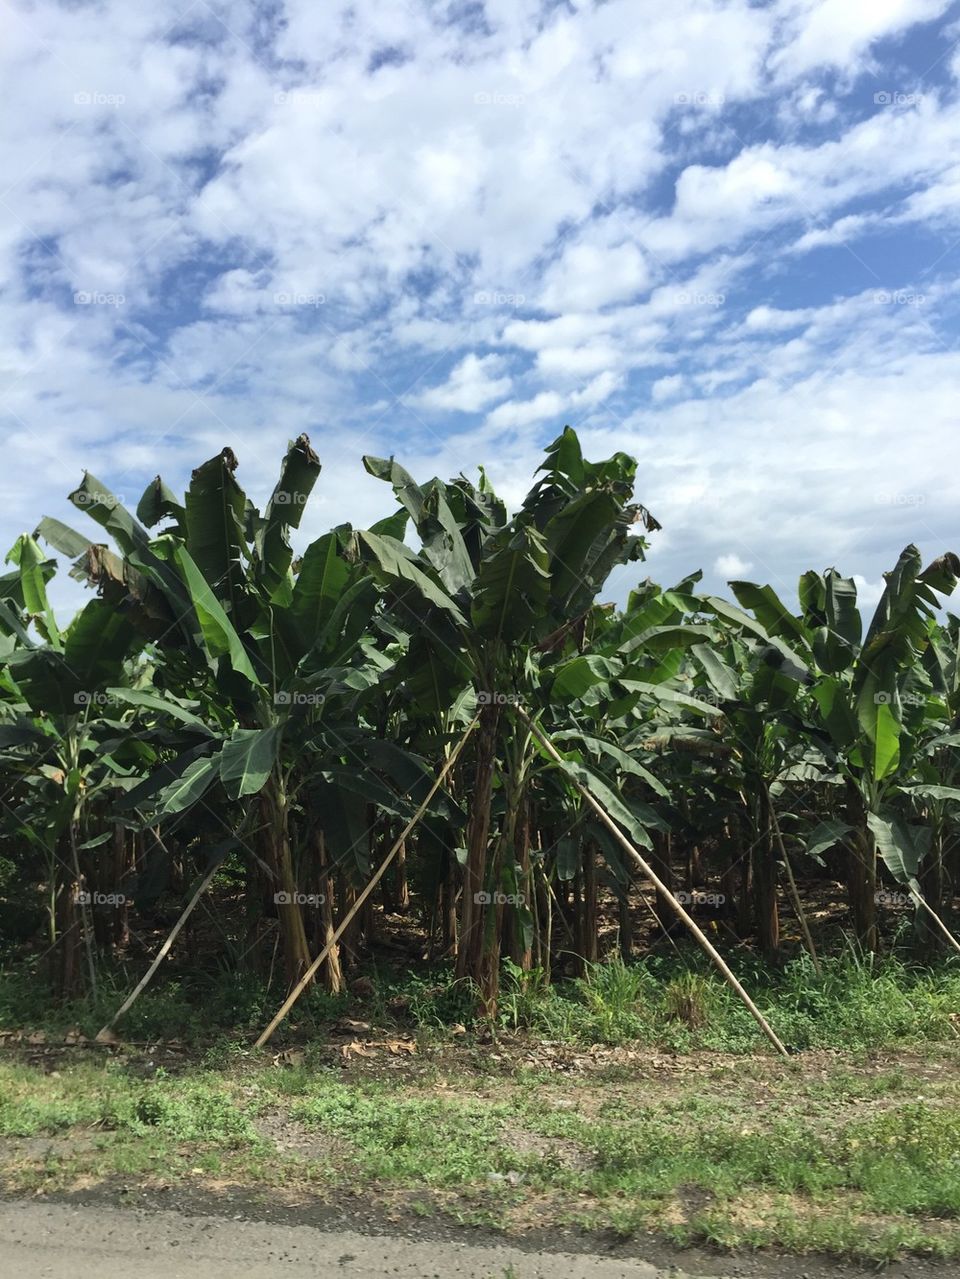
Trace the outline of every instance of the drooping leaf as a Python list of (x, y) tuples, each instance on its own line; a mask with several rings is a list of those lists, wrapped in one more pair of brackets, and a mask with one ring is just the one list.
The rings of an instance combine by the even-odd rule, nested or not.
[(929, 850), (931, 830), (905, 823), (899, 816), (892, 815), (885, 817), (875, 813), (868, 813), (867, 822), (876, 842), (877, 849), (885, 864), (898, 882), (908, 884), (915, 881), (921, 860)]
[(915, 795), (919, 798), (940, 801), (955, 801), (960, 800), (960, 788), (954, 786), (935, 784), (917, 783), (903, 785), (901, 788), (905, 793)]
[(114, 608), (105, 600), (95, 599), (89, 601), (74, 618), (65, 632), (64, 641), (64, 660), (83, 688), (89, 691), (98, 690), (117, 682), (125, 659), (143, 646), (143, 637), (139, 635), (125, 615)]
[[(582, 764), (564, 757), (558, 765), (566, 775), (586, 788), (597, 802), (606, 810), (607, 814), (624, 828), (636, 844), (644, 848), (652, 848), (652, 840), (648, 832), (648, 826), (662, 828), (663, 823), (648, 806), (625, 802), (600, 775)], [(646, 823), (638, 817), (636, 809), (642, 809), (648, 818)], [(544, 752), (545, 758), (552, 758)]]
[(167, 715), (190, 727), (209, 734), (211, 730), (206, 721), (194, 712), (181, 705), (172, 697), (167, 697), (148, 690), (118, 686), (105, 689), (107, 696), (115, 702), (123, 703), (132, 707), (155, 710), (162, 715)]
[(662, 798), (669, 798), (669, 791), (662, 781), (641, 764), (629, 753), (610, 741), (576, 730), (553, 732), (552, 737), (555, 742), (571, 741), (584, 746), (595, 754), (601, 754), (614, 761), (623, 773), (641, 778)]
[(157, 816), (171, 816), (184, 811), (199, 801), (218, 778), (220, 769), (220, 758), (219, 753), (192, 760), (181, 775), (161, 790), (157, 798)]
[(37, 527), (34, 536), (43, 539), (58, 551), (71, 559), (75, 559), (86, 552), (90, 544), (89, 539), (60, 521), (51, 517), (43, 517)]
[(259, 793), (269, 777), (275, 764), (280, 741), (281, 729), (276, 725), (261, 729), (237, 729), (223, 744), (220, 760), (220, 776), (229, 796), (236, 798)]
[(731, 581), (729, 585), (739, 603), (744, 607), (752, 610), (771, 638), (784, 637), (804, 648), (807, 644), (807, 636), (803, 626), (786, 607), (769, 585), (761, 586), (743, 581)]
[(635, 692), (652, 698), (658, 702), (685, 707), (700, 715), (716, 717), (723, 714), (723, 710), (708, 700), (702, 699), (662, 685), (636, 679), (623, 677), (618, 681), (621, 686), (631, 692)]
[(173, 519), (178, 536), (187, 537), (186, 510), (159, 475), (150, 482), (139, 500), (136, 510), (137, 518), (148, 528), (152, 528), (164, 519)]
[(553, 694), (562, 699), (572, 699), (581, 698), (594, 686), (608, 684), (622, 672), (622, 663), (614, 659), (599, 655), (583, 654), (569, 660), (557, 668), (552, 687)]
[(809, 856), (819, 860), (825, 852), (843, 842), (852, 829), (848, 823), (835, 819), (825, 819), (818, 823), (809, 834), (806, 841), (806, 851)]
[(736, 673), (710, 645), (698, 644), (691, 648), (692, 654), (702, 667), (710, 685), (720, 698), (726, 701), (735, 701), (739, 693)]
[(127, 555), (135, 549), (146, 547), (149, 540), (146, 530), (133, 518), (120, 501), (104, 484), (86, 471), (80, 485), (68, 495), (68, 500), (80, 510), (86, 513), (111, 534), (122, 551)]
[[(409, 587), (407, 594), (418, 596), (428, 604), (443, 609), (462, 625), (466, 624), (465, 618), (452, 598), (418, 563), (415, 554), (401, 542), (366, 531), (360, 531), (357, 536), (361, 547), (366, 553), (366, 558), (374, 573), (381, 581), (402, 587)], [(406, 606), (413, 611), (414, 616), (418, 615), (421, 606), (411, 603)]]

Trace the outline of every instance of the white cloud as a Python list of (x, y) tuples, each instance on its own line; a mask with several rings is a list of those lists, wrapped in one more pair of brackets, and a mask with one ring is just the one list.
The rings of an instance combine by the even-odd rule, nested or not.
[(814, 311), (807, 309), (800, 309), (785, 311), (763, 305), (750, 310), (744, 322), (747, 329), (759, 332), (782, 332), (801, 327), (813, 317)]
[(497, 428), (526, 426), (549, 418), (557, 418), (566, 412), (593, 408), (604, 402), (621, 385), (617, 374), (606, 372), (600, 374), (579, 390), (564, 394), (552, 391), (541, 392), (528, 401), (510, 401), (500, 405), (488, 415), (487, 425)]
[(905, 181), (918, 181), (924, 184), (955, 169), (954, 154), (960, 139), (960, 111), (954, 102), (942, 106), (930, 94), (904, 109), (881, 108), (840, 135), (816, 145), (778, 144), (766, 141), (742, 149), (725, 165), (691, 164), (677, 178), (675, 204), (670, 214), (650, 221), (640, 233), (640, 242), (659, 258), (670, 262), (722, 247), (733, 247), (749, 236), (755, 241), (788, 222), (824, 218), (850, 201), (889, 192)]
[(550, 312), (590, 311), (612, 303), (629, 300), (644, 289), (651, 276), (644, 255), (630, 242), (607, 248), (585, 242), (569, 246), (555, 265), (546, 273), (541, 300), (542, 308)]
[(608, 370), (622, 361), (621, 351), (611, 342), (598, 341), (577, 346), (551, 346), (538, 350), (536, 359), (537, 371), (544, 379), (557, 380), (578, 379), (586, 375)]
[(499, 406), (488, 415), (487, 424), (497, 429), (518, 427), (522, 427), (551, 418), (557, 418), (564, 410), (564, 400), (558, 393), (544, 390), (528, 401), (510, 401)]
[(902, 31), (916, 23), (930, 20), (943, 14), (950, 6), (952, 0), (795, 0), (793, 4), (781, 6), (787, 13), (787, 44), (771, 61), (784, 74), (797, 75), (822, 66), (848, 66), (856, 63), (871, 43)]
[(879, 602), (886, 585), (882, 579), (876, 582), (870, 582), (862, 574), (852, 574), (857, 591), (857, 601), (860, 608), (866, 610), (872, 610)]
[(740, 579), (753, 568), (752, 562), (744, 560), (734, 552), (728, 552), (717, 557), (713, 566), (716, 573), (726, 579)]
[[(911, 46), (882, 45), (946, 11), (941, 0), (681, 0), (638, 23), (636, 4), (543, 6), (531, 0), (488, 0), (481, 19), (449, 6), (376, 6), (368, 0), (284, 0), (270, 13), (254, 0), (219, 0), (172, 16), (108, 0), (93, 8), (41, 0), (13, 7), (0, 57), (17, 124), (0, 136), (5, 191), (0, 223), (0, 404), (5, 412), (3, 506), (10, 538), (44, 509), (74, 520), (61, 499), (86, 464), (130, 498), (158, 468), (179, 486), (193, 465), (229, 443), (264, 490), (286, 440), (306, 429), (326, 461), (310, 526), (384, 513), (390, 497), (358, 467), (361, 452), (397, 453), (420, 471), (451, 473), (487, 458), (505, 493), (517, 496), (539, 460), (539, 446), (566, 419), (580, 427), (588, 451), (636, 450), (643, 494), (666, 526), (650, 565), (668, 577), (733, 554), (792, 587), (797, 571), (836, 557), (873, 584), (906, 539), (942, 551), (960, 492), (942, 457), (951, 434), (957, 370), (951, 252), (958, 219), (960, 112), (954, 86), (927, 85), (919, 102), (874, 103), (876, 90), (910, 95)], [(75, 292), (124, 297), (121, 303), (75, 304)], [(836, 271), (836, 247), (853, 249)]]
[(660, 403), (677, 397), (687, 389), (686, 379), (680, 374), (674, 374), (657, 379), (651, 387), (651, 396), (655, 402)]
[(873, 219), (865, 215), (855, 214), (839, 218), (832, 225), (807, 231), (791, 247), (791, 252), (802, 253), (816, 248), (833, 246), (854, 241), (868, 228), (873, 224)]
[(435, 410), (448, 410), (473, 413), (479, 411), (495, 400), (508, 394), (512, 385), (512, 378), (497, 376), (504, 367), (504, 359), (495, 355), (480, 357), (470, 353), (451, 372), (447, 382), (423, 392), (413, 398), (412, 402), (424, 408)]

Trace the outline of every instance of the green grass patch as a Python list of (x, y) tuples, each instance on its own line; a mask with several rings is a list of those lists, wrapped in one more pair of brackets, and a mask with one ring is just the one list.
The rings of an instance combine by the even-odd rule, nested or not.
[(712, 1242), (727, 1247), (772, 1245), (885, 1260), (905, 1250), (960, 1257), (960, 1082), (954, 1056), (870, 1065), (857, 1056), (784, 1066), (772, 1059), (752, 1058), (750, 1069), (607, 1080), (531, 1071), (497, 1075), (457, 1068), (356, 1078), (306, 1061), (290, 1068), (251, 1061), (221, 1071), (198, 1066), (177, 1076), (141, 1077), (121, 1059), (68, 1064), (52, 1074), (26, 1064), (0, 1063), (0, 1166), (8, 1189), (66, 1189), (81, 1179), (118, 1177), (139, 1182), (223, 1178), (277, 1191), (288, 1185), (370, 1196), (372, 1202), (507, 1227), (574, 1224), (626, 1234), (654, 1229), (679, 1243)]
[[(552, 984), (505, 962), (495, 1029), (568, 1044), (635, 1044), (687, 1053), (704, 1049), (750, 1054), (765, 1046), (754, 1022), (735, 994), (697, 951), (653, 958), (625, 966), (619, 959), (591, 966), (582, 978)], [(951, 1020), (960, 1010), (960, 965), (950, 958), (928, 968), (893, 957), (866, 961), (849, 952), (825, 960), (819, 976), (803, 956), (772, 972), (746, 953), (735, 957), (735, 971), (783, 1041), (795, 1049), (828, 1048), (863, 1050), (955, 1042), (958, 1035)], [(207, 1054), (209, 1065), (225, 1064), (262, 1029), (280, 1002), (281, 993), (248, 975), (224, 971), (200, 979), (169, 977), (149, 989), (117, 1028), (131, 1042), (177, 1041)], [(471, 1033), (486, 1026), (470, 983), (456, 980), (448, 966), (423, 976), (376, 969), (362, 999), (346, 994), (332, 998), (319, 988), (300, 1001), (280, 1032), (281, 1039), (315, 1039), (344, 1014), (442, 1042), (457, 1025)], [(0, 1029), (42, 1029), (53, 1039), (74, 1028), (91, 1037), (115, 1013), (134, 975), (115, 971), (102, 981), (98, 997), (59, 1006), (48, 997), (41, 976), (22, 966), (0, 970)]]
[(248, 1115), (238, 1104), (221, 1076), (209, 1073), (139, 1079), (114, 1060), (102, 1065), (84, 1062), (49, 1075), (25, 1065), (0, 1064), (0, 1137), (29, 1137), (80, 1128), (143, 1135), (154, 1130), (178, 1142), (209, 1142), (231, 1146), (254, 1143), (256, 1137)]

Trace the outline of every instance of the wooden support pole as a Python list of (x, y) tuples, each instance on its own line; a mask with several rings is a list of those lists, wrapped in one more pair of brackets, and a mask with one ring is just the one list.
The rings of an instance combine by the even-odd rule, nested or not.
[(96, 1040), (100, 1041), (108, 1036), (113, 1027), (134, 1003), (152, 979), (160, 964), (170, 950), (177, 937), (219, 868), (221, 863), (218, 863), (208, 872), (168, 936), (143, 978), (114, 1016), (97, 1034)]
[(767, 807), (773, 830), (786, 871), (793, 905), (817, 976), (822, 976), (822, 969), (809, 926), (799, 895), (790, 860), (788, 856), (776, 813), (768, 787), (767, 789)]
[(920, 891), (910, 884), (910, 892), (912, 897), (931, 916), (946, 939), (955, 951), (960, 952), (960, 944), (946, 926), (938, 914), (926, 901)]
[[(716, 949), (694, 920), (646, 862), (587, 788), (575, 778), (570, 778), (580, 793), (622, 847), (638, 870), (662, 893), (665, 901), (683, 922), (719, 970), (725, 981), (737, 994), (772, 1045), (784, 1058), (789, 1056), (786, 1048)], [(565, 761), (544, 732), (532, 721), (520, 707), (514, 705), (513, 710), (531, 731), (551, 758), (564, 767)]]
[(408, 836), (425, 812), (430, 802), (454, 764), (467, 740), (478, 722), (475, 718), (448, 758), (424, 799), (387, 854), (384, 860), (367, 885), (357, 897), (349, 911), (324, 947), (293, 989), (276, 1015), (256, 1041), (255, 1046), (259, 1048), (265, 1045), (299, 998), (330, 950), (336, 943), (377, 885)]

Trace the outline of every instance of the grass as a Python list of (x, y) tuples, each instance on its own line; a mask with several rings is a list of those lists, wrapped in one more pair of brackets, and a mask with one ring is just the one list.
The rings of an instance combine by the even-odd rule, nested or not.
[(81, 1128), (143, 1136), (152, 1132), (164, 1134), (179, 1142), (207, 1143), (235, 1147), (255, 1139), (249, 1119), (236, 1105), (229, 1091), (215, 1074), (190, 1074), (181, 1078), (138, 1079), (114, 1059), (103, 1065), (87, 1062), (49, 1076), (27, 1065), (0, 1066), (0, 1137), (27, 1137)]
[[(551, 985), (538, 973), (526, 973), (505, 962), (496, 1030), (523, 1033), (567, 1044), (636, 1044), (682, 1052), (704, 1050), (751, 1053), (758, 1048), (758, 1030), (744, 1006), (697, 952), (625, 965), (619, 959), (591, 966), (584, 977)], [(798, 1050), (830, 1047), (852, 1050), (956, 1041), (953, 1019), (960, 1013), (960, 965), (952, 957), (932, 967), (912, 964), (891, 956), (878, 961), (849, 952), (825, 960), (819, 977), (805, 955), (772, 972), (747, 954), (735, 960), (736, 972), (784, 1042)], [(251, 975), (224, 970), (197, 980), (173, 976), (149, 989), (126, 1017), (120, 1029), (130, 1041), (176, 1040), (215, 1052), (252, 1041), (276, 1009), (280, 995)], [(470, 983), (455, 980), (450, 968), (438, 968), (425, 977), (382, 970), (373, 972), (372, 994), (359, 999), (347, 994), (332, 998), (320, 989), (301, 1001), (281, 1033), (314, 1037), (344, 1014), (444, 1040), (454, 1025), (472, 1031), (484, 1026)], [(105, 972), (97, 999), (58, 1006), (45, 995), (43, 978), (22, 965), (0, 969), (0, 1029), (29, 1027), (56, 1036), (74, 1028), (92, 1037), (120, 1005), (131, 984), (129, 973)]]
[(192, 1066), (179, 1075), (141, 1076), (132, 1060), (82, 1061), (49, 1072), (23, 1062), (0, 1062), (0, 1173), (7, 1190), (53, 1191), (117, 1180), (138, 1185), (236, 1183), (279, 1194), (288, 1186), (329, 1198), (348, 1189), (391, 1211), (435, 1214), (517, 1230), (527, 1226), (574, 1225), (626, 1235), (654, 1229), (677, 1243), (712, 1242), (728, 1248), (772, 1245), (887, 1261), (905, 1249), (943, 1257), (960, 1257), (960, 1084), (956, 1053), (869, 1064), (862, 1058), (816, 1059), (785, 1067), (771, 1058), (748, 1058), (736, 1073), (713, 1066), (669, 1075), (634, 1069), (630, 1078), (563, 1076), (523, 1067), (497, 1076), (447, 1060), (441, 1048), (429, 1062), (376, 1076), (302, 1064), (288, 1069), (251, 1057), (225, 1070)]
[[(131, 1044), (168, 1046), (77, 1056), (25, 1042), (0, 1054), (0, 1176), (12, 1190), (42, 1192), (100, 1183), (253, 1186), (265, 1194), (362, 1195), (393, 1213), (436, 1214), (511, 1230), (555, 1224), (632, 1234), (653, 1229), (679, 1245), (702, 1241), (726, 1248), (769, 1246), (885, 1261), (905, 1251), (960, 1258), (960, 1047), (954, 1021), (960, 1011), (960, 965), (920, 968), (893, 957), (867, 962), (850, 953), (825, 960), (819, 977), (803, 957), (772, 973), (741, 955), (737, 972), (780, 1036), (800, 1053), (789, 1066), (771, 1056), (738, 999), (696, 956), (592, 966), (581, 979), (553, 985), (506, 963), (496, 1025), (479, 1018), (472, 990), (442, 967), (423, 977), (376, 970), (363, 999), (313, 992), (284, 1026), (280, 1044), (307, 1045), (277, 1059), (248, 1047), (279, 1001), (261, 982), (228, 971), (192, 984), (172, 973), (146, 994), (120, 1028)], [(91, 1037), (115, 1009), (129, 986), (129, 974), (104, 974), (99, 999), (58, 1008), (44, 997), (42, 983), (22, 967), (0, 974), (0, 1027), (44, 1031), (49, 1045), (74, 1028)], [(342, 1060), (331, 1028), (346, 1015), (376, 1028), (371, 1037), (417, 1036), (414, 1057)]]
[[(618, 961), (592, 967), (584, 978), (548, 989), (514, 970), (508, 971), (500, 1012), (502, 1025), (569, 1043), (638, 1043), (681, 1051), (705, 1049), (729, 1052), (756, 1052), (757, 1027), (733, 991), (693, 955), (686, 964), (654, 960), (628, 967)], [(821, 977), (803, 956), (775, 974), (751, 962), (740, 962), (738, 975), (784, 1042), (796, 1049), (824, 1048), (863, 1049), (929, 1042), (954, 1042), (958, 1036), (951, 1020), (960, 1010), (960, 966), (950, 960), (935, 968), (912, 966), (893, 958), (871, 963), (849, 954), (824, 960)]]

